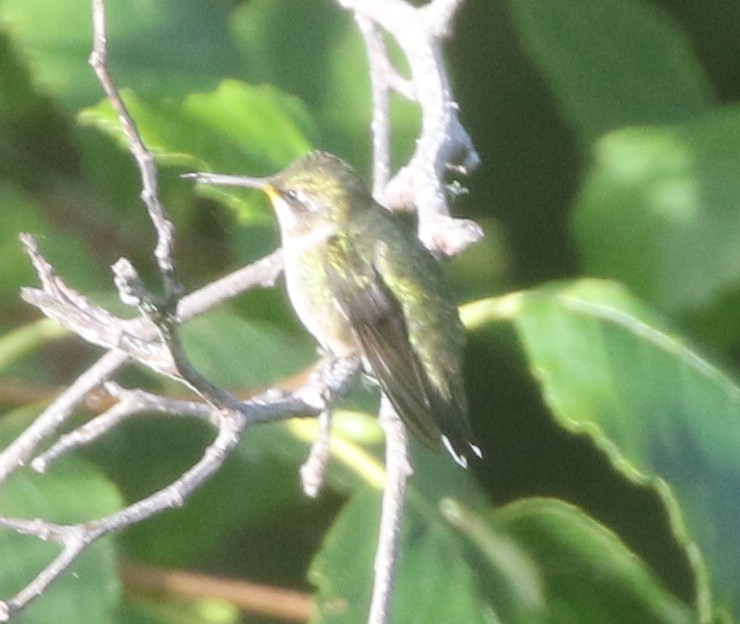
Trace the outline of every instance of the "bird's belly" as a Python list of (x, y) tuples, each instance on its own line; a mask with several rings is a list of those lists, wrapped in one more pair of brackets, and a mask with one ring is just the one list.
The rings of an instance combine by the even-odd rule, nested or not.
[(348, 322), (331, 293), (325, 272), (319, 265), (312, 265), (304, 260), (293, 265), (287, 260), (285, 272), (287, 292), (293, 307), (301, 322), (320, 344), (325, 349), (338, 357), (344, 357), (357, 353), (357, 342)]

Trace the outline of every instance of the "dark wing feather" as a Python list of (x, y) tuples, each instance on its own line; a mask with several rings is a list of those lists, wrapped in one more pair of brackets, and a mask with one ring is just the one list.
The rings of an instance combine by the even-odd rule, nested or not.
[(372, 374), (402, 420), (415, 436), (428, 445), (435, 447), (440, 443), (441, 433), (434, 419), (435, 407), (438, 400), (411, 345), (401, 305), (374, 266), (370, 263), (354, 262), (346, 257), (341, 270), (331, 266), (327, 269), (330, 286), (339, 305), (355, 331)]

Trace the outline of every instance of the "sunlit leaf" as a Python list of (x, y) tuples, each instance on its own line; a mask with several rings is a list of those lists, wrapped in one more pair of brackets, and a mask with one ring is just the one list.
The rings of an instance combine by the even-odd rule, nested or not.
[(740, 186), (740, 108), (734, 107), (717, 111), (689, 124), (667, 127), (645, 127), (629, 128), (604, 136), (596, 146), (596, 158), (578, 199), (574, 225), (587, 270), (590, 274), (619, 278), (642, 297), (670, 311), (698, 311), (740, 288), (740, 211), (738, 207)]
[(737, 578), (740, 573), (740, 555), (734, 535), (740, 519), (740, 499), (731, 493), (740, 490), (740, 389), (734, 380), (702, 356), (622, 288), (610, 282), (589, 280), (561, 284), (473, 304), (465, 310), (468, 322), (475, 325), (495, 319), (509, 319), (517, 329), (531, 367), (556, 418), (565, 428), (588, 433), (628, 478), (656, 487), (669, 510), (675, 536), (684, 546), (694, 568), (698, 590), (697, 603), (704, 622), (708, 620), (713, 607), (712, 596), (719, 607), (737, 611), (740, 606)]
[[(228, 32), (229, 5), (207, 5), (197, 0), (133, 0), (133, 2), (107, 4), (110, 62), (118, 84), (129, 85), (148, 95), (174, 96), (198, 89), (212, 89), (222, 75), (233, 75), (238, 72), (239, 53), (224, 33)], [(0, 3), (0, 21), (10, 34), (15, 46), (29, 61), (37, 85), (45, 91), (54, 94), (72, 111), (90, 105), (101, 98), (101, 88), (87, 63), (92, 47), (91, 3), (87, 0), (70, 0), (60, 3), (53, 0), (8, 0)]]
[[(181, 100), (144, 101), (129, 91), (125, 95), (126, 103), (143, 139), (160, 163), (175, 165), (193, 171), (207, 171), (251, 175), (265, 175), (275, 173), (295, 158), (309, 150), (316, 139), (313, 123), (300, 101), (267, 85), (254, 86), (227, 79), (213, 92), (192, 94)], [(245, 220), (264, 219), (265, 209), (254, 211), (256, 193), (225, 187), (198, 185), (198, 192), (233, 206)], [(110, 104), (104, 101), (95, 107), (82, 112), (80, 118), (83, 123), (94, 125), (115, 138), (127, 149), (128, 144)]]

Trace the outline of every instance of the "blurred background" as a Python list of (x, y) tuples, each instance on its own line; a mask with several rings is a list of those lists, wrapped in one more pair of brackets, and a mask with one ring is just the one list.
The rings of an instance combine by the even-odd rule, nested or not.
[[(734, 0), (657, 0), (528, 2), (524, 0), (466, 0), (444, 49), (462, 120), (483, 159), (479, 170), (461, 182), (470, 192), (455, 201), (455, 214), (477, 220), (486, 230), (485, 240), (448, 264), (448, 274), (461, 304), (537, 287), (558, 280), (592, 277), (615, 279), (702, 352), (733, 373), (740, 362), (740, 174), (740, 4)], [(118, 86), (130, 91), (132, 112), (162, 164), (162, 195), (177, 227), (179, 275), (190, 291), (272, 250), (278, 242), (274, 219), (261, 197), (197, 194), (178, 174), (205, 166), (227, 173), (269, 174), (312, 145), (338, 153), (370, 177), (370, 107), (365, 52), (351, 16), (330, 1), (129, 0), (109, 3), (110, 66)], [(19, 300), (18, 288), (37, 282), (16, 240), (19, 231), (37, 234), (43, 251), (74, 287), (115, 308), (109, 266), (124, 254), (152, 278), (152, 232), (139, 198), (138, 174), (118, 135), (87, 60), (91, 46), (90, 8), (86, 0), (0, 0), (0, 332), (9, 334), (39, 319), (39, 312)], [(553, 419), (513, 327), (495, 326), (471, 331), (466, 369), (472, 416), (486, 458), (472, 469), (484, 493), (496, 507), (529, 496), (551, 496), (573, 503), (616, 532), (676, 596), (691, 604), (697, 591), (688, 555), (668, 528), (672, 522), (657, 492), (616, 469), (590, 437), (571, 433)], [(346, 498), (341, 491), (329, 491), (317, 503), (298, 496), (293, 464), (261, 460), (291, 450), (283, 439), (243, 449), (252, 462), (247, 472), (234, 461), (176, 521), (168, 515), (122, 537), (126, 556), (153, 564), (186, 566), (309, 591), (305, 570)], [(193, 360), (219, 383), (244, 394), (300, 372), (314, 360), (314, 346), (295, 321), (281, 288), (249, 294), (186, 331)], [(127, 424), (86, 453), (119, 487), (127, 500), (165, 483), (198, 456), (209, 433), (199, 425), (152, 419)], [(98, 358), (101, 352), (77, 339), (44, 331), (0, 368), (0, 405), (20, 423)], [(401, 166), (412, 152), (420, 123), (414, 104), (394, 99), (394, 166)], [(122, 380), (174, 393), (180, 390), (142, 371), (130, 368)], [(274, 87), (249, 97), (227, 80)], [(224, 524), (203, 538), (202, 524)], [(227, 506), (221, 520), (207, 513)]]

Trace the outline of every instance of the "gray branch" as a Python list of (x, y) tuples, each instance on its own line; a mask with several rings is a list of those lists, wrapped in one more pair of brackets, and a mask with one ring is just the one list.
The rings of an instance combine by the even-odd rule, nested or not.
[(300, 473), (300, 477), (303, 490), (306, 495), (312, 498), (316, 498), (319, 494), (330, 455), (331, 411), (325, 410), (320, 414), (318, 419), (319, 427), (317, 438), (313, 443), (308, 457), (305, 463), (301, 466)]
[[(63, 547), (62, 552), (14, 597), (0, 603), (0, 621), (8, 621), (42, 593), (88, 547), (103, 536), (147, 519), (165, 510), (182, 506), (191, 494), (217, 472), (238, 443), (247, 427), (258, 422), (271, 422), (292, 417), (315, 415), (326, 411), (328, 402), (346, 392), (359, 368), (358, 360), (325, 360), (309, 378), (306, 384), (292, 393), (270, 390), (239, 405), (237, 409), (215, 409), (206, 403), (173, 399), (138, 390), (126, 390), (114, 384), (107, 384), (107, 389), (119, 402), (96, 418), (63, 437), (45, 453), (35, 459), (32, 466), (41, 473), (56, 459), (70, 450), (92, 442), (127, 418), (142, 413), (162, 413), (197, 418), (209, 422), (217, 431), (216, 438), (205, 450), (201, 459), (175, 481), (150, 496), (138, 501), (111, 515), (97, 519), (69, 525), (60, 525), (39, 519), (30, 520), (0, 516), (0, 525), (43, 540), (59, 542)], [(306, 397), (313, 397), (313, 402), (306, 401)]]
[(141, 196), (157, 234), (157, 241), (154, 252), (163, 282), (165, 303), (174, 305), (182, 293), (182, 288), (176, 277), (173, 257), (174, 247), (174, 226), (159, 198), (158, 172), (154, 158), (142, 140), (135, 123), (128, 111), (114, 83), (107, 66), (107, 27), (104, 0), (93, 0), (92, 10), (93, 28), (93, 50), (89, 58), (89, 62), (115, 111), (129, 145), (129, 149), (135, 160), (140, 173), (142, 188)]
[[(24, 248), (29, 256), (41, 282), (43, 289), (29, 288), (22, 289), (22, 296), (25, 301), (37, 307), (48, 317), (53, 319), (88, 342), (105, 348), (118, 351), (158, 372), (171, 376), (176, 375), (173, 357), (162, 344), (143, 336), (156, 335), (156, 325), (150, 324), (148, 330), (141, 331), (142, 322), (138, 319), (134, 322), (121, 319), (113, 315), (103, 308), (93, 304), (83, 295), (70, 288), (55, 272), (51, 264), (47, 262), (38, 249), (35, 239), (26, 233), (20, 237)], [(126, 303), (131, 303), (131, 293), (120, 298)], [(118, 272), (116, 281), (121, 281), (121, 276)], [(122, 265), (119, 260), (119, 270)]]
[(394, 582), (398, 558), (399, 540), (402, 522), (407, 483), (413, 473), (410, 460), (406, 428), (388, 399), (383, 394), (379, 414), (379, 420), (385, 434), (386, 454), (386, 481), (383, 493), (379, 537), (374, 563), (374, 582), (368, 624), (388, 624), (391, 612)]
[[(61, 427), (76, 408), (82, 404), (90, 392), (110, 378), (121, 368), (131, 361), (126, 353), (120, 350), (114, 350), (106, 353), (84, 373), (77, 378), (41, 415), (0, 454), (0, 485), (16, 470), (27, 464), (39, 447)], [(268, 287), (272, 285), (282, 269), (282, 256), (279, 250), (259, 260), (228, 275), (183, 298), (178, 307), (178, 317), (185, 322), (256, 286)], [(157, 337), (156, 328), (146, 319), (137, 318), (126, 322), (128, 330), (141, 340), (150, 341)]]
[[(419, 216), (419, 238), (434, 254), (448, 256), (455, 255), (484, 236), (481, 228), (472, 221), (451, 217), (445, 190), (444, 176), (449, 168), (466, 174), (478, 166), (479, 158), (470, 138), (458, 118), (458, 106), (453, 97), (442, 53), (442, 39), (450, 35), (453, 17), (463, 0), (433, 0), (418, 9), (403, 0), (338, 0), (339, 4), (353, 12), (366, 44), (373, 95), (374, 194), (381, 203), (392, 209), (416, 208)], [(419, 103), (422, 114), (422, 127), (412, 159), (386, 183), (390, 170), (389, 155), (390, 129), (388, 117), (388, 93), (391, 88)], [(400, 80), (387, 55), (381, 36), (376, 27), (380, 27), (396, 40), (406, 57), (411, 73), (410, 82)]]

